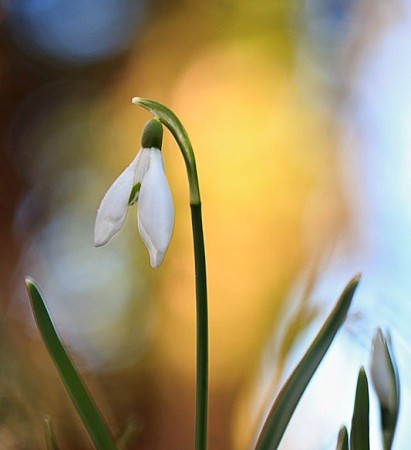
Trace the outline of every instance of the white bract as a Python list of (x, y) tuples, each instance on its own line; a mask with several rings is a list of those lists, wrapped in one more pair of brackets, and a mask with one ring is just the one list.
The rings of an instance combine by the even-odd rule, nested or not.
[(159, 267), (162, 262), (172, 236), (174, 225), (174, 207), (171, 192), (165, 176), (163, 157), (161, 152), (158, 148), (152, 147), (150, 148), (141, 148), (136, 157), (132, 162), (116, 180), (109, 189), (102, 200), (96, 216), (94, 235), (94, 246), (101, 246), (107, 243), (123, 226), (129, 206), (133, 204), (138, 200), (138, 226), (139, 232), (150, 254), (150, 262), (153, 268)]

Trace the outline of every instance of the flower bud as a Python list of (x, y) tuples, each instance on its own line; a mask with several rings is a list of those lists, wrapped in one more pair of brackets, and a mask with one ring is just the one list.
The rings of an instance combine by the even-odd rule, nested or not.
[(374, 335), (372, 343), (371, 364), (371, 378), (380, 403), (381, 423), (385, 448), (391, 448), (399, 412), (399, 390), (400, 392), (398, 372), (392, 349), (389, 335), (385, 337), (381, 329), (377, 329)]
[(160, 150), (162, 149), (163, 128), (160, 122), (155, 119), (151, 119), (145, 126), (143, 130), (142, 136), (141, 143), (142, 148), (156, 148)]

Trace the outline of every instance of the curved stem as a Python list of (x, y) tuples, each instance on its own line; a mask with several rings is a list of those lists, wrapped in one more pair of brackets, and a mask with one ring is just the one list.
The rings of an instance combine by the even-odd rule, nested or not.
[(134, 97), (131, 102), (142, 107), (151, 113), (160, 120), (161, 123), (167, 127), (172, 134), (179, 146), (185, 162), (189, 184), (190, 198), (190, 205), (196, 204), (200, 204), (201, 202), (195, 158), (192, 146), (188, 135), (180, 120), (178, 118), (170, 109), (158, 102), (146, 98)]
[(206, 268), (200, 192), (194, 153), (188, 134), (179, 119), (170, 109), (158, 102), (149, 99), (134, 97), (132, 103), (143, 107), (159, 119), (170, 131), (178, 143), (185, 162), (189, 183), (190, 201), (194, 247), (196, 294), (197, 322), (197, 367), (196, 390), (196, 417), (195, 450), (206, 450), (207, 446), (208, 411), (208, 314)]

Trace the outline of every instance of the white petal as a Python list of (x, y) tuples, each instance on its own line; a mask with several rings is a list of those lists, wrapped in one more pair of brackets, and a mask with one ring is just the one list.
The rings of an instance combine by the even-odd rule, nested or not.
[(134, 176), (141, 152), (139, 152), (136, 157), (128, 167), (120, 175), (111, 186), (103, 198), (97, 213), (94, 232), (94, 244), (96, 247), (104, 245), (110, 240), (113, 235), (117, 233), (124, 223), (128, 208), (128, 202), (134, 183)]
[(150, 162), (150, 157), (151, 149), (147, 148), (141, 148), (138, 154), (138, 159), (135, 170), (133, 180), (133, 185), (135, 185), (142, 182), (149, 168)]
[(172, 236), (174, 225), (174, 207), (171, 193), (165, 175), (162, 155), (160, 150), (152, 148), (150, 151), (150, 163), (148, 171), (142, 182), (139, 196), (138, 217), (138, 225), (140, 234), (150, 254), (150, 260), (152, 267), (156, 268), (160, 266), (170, 242)]

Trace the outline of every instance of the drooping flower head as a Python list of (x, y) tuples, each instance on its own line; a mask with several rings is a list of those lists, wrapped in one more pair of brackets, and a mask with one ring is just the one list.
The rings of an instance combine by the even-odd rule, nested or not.
[(161, 123), (154, 119), (148, 122), (143, 130), (142, 141), (142, 147), (135, 158), (131, 163), (113, 183), (103, 198), (97, 213), (94, 232), (94, 243), (96, 247), (106, 244), (120, 229), (124, 223), (129, 207), (138, 201), (138, 226), (139, 232), (150, 254), (150, 262), (153, 268), (159, 267), (162, 262), (172, 236), (174, 225), (174, 207), (171, 192), (165, 176), (163, 156), (161, 152), (162, 136), (163, 132)]

